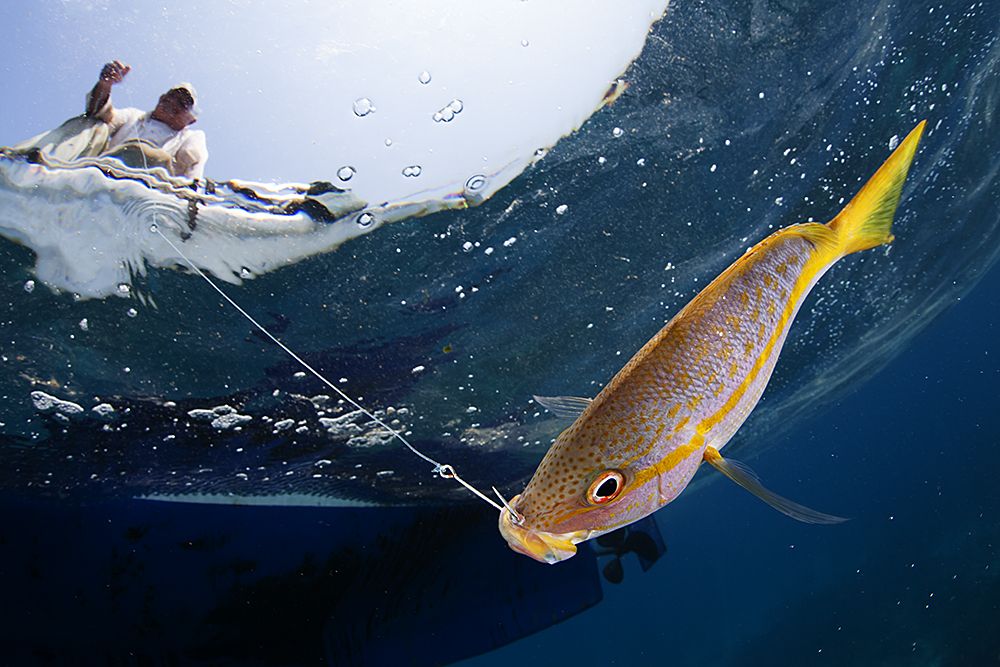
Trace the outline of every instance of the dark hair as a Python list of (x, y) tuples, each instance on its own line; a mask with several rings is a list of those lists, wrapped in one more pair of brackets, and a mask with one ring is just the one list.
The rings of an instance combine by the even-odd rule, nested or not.
[(182, 104), (189, 109), (193, 107), (195, 103), (195, 101), (191, 93), (187, 88), (181, 87), (176, 87), (169, 90), (166, 94), (179, 94), (183, 95)]

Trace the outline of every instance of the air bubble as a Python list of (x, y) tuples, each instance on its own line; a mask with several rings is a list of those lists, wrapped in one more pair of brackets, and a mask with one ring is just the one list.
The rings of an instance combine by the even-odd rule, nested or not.
[(131, 286), (125, 283), (121, 283), (117, 285), (117, 290), (119, 294), (128, 295), (131, 291)]
[(422, 84), (427, 85), (431, 80), (431, 74), (426, 70), (421, 72), (418, 76), (418, 81)]
[(562, 204), (558, 206), (555, 210), (558, 215), (562, 215), (565, 214), (568, 209), (568, 205), (564, 204)]
[(158, 226), (156, 223), (152, 223), (149, 228), (149, 231), (154, 234), (158, 232)]
[(249, 279), (253, 277), (253, 275), (249, 269), (245, 267), (242, 267), (240, 273), (241, 279)]
[(403, 177), (416, 177), (420, 175), (422, 170), (421, 166), (417, 165), (412, 165), (403, 168), (402, 173)]
[(386, 138), (384, 141), (384, 145), (387, 147), (391, 146), (393, 143), (392, 139), (390, 138)]
[(88, 331), (89, 329), (89, 324), (87, 318), (84, 318), (80, 320), (79, 324), (79, 328), (83, 331)]
[(353, 105), (353, 110), (356, 116), (363, 117), (377, 110), (370, 99), (366, 97), (356, 99)]
[(456, 98), (450, 102), (444, 107), (434, 113), (432, 117), (435, 122), (449, 122), (453, 119), (455, 115), (460, 113), (464, 110), (464, 105), (462, 101)]
[(625, 132), (619, 127), (615, 127), (612, 131), (612, 135), (617, 138), (622, 136)]
[(134, 308), (129, 308), (126, 312), (127, 316), (131, 318), (135, 318), (138, 314), (138, 311)]
[(366, 228), (371, 226), (375, 221), (375, 217), (371, 213), (367, 212), (362, 212), (356, 219), (356, 223), (361, 227)]
[(30, 293), (34, 290), (35, 286), (35, 282), (32, 280), (28, 280), (23, 284), (24, 291)]
[(473, 176), (468, 179), (465, 185), (466, 189), (472, 191), (476, 191), (481, 189), (485, 186), (486, 182), (486, 176), (478, 174)]
[(521, 42), (520, 42), (522, 47), (528, 47), (529, 45), (529, 41), (527, 40), (521, 40)]
[(546, 156), (548, 151), (544, 148), (539, 148), (534, 151), (534, 154), (535, 158), (540, 159)]
[(337, 177), (342, 181), (349, 181), (357, 173), (354, 167), (345, 165), (338, 169), (337, 173)]

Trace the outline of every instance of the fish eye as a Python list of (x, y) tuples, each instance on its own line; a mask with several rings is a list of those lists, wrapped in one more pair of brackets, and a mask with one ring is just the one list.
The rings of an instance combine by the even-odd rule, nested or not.
[(587, 493), (587, 501), (592, 504), (603, 504), (615, 499), (620, 494), (624, 487), (624, 477), (622, 473), (616, 470), (609, 470), (601, 473), (596, 477), (589, 487)]

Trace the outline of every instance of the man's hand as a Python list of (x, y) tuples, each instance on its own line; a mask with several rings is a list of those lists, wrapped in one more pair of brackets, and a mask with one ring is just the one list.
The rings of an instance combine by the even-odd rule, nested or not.
[(120, 83), (130, 70), (130, 66), (118, 60), (104, 64), (99, 77), (101, 82), (105, 82), (111, 85)]
[(88, 96), (85, 111), (85, 116), (98, 118), (106, 122), (111, 122), (114, 116), (114, 110), (110, 98), (111, 86), (121, 82), (130, 70), (130, 66), (117, 60), (104, 64), (98, 80)]

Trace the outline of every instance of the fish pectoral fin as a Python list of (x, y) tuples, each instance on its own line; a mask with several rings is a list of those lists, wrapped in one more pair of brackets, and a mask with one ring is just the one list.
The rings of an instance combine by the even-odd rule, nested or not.
[(776, 494), (764, 487), (758, 476), (748, 467), (736, 461), (724, 459), (716, 449), (710, 446), (705, 450), (704, 460), (734, 482), (780, 512), (792, 518), (805, 523), (818, 524), (835, 524), (849, 520), (845, 518), (816, 511)]
[(541, 396), (533, 396), (533, 399), (544, 408), (559, 417), (576, 419), (591, 404), (593, 399), (580, 397), (564, 396), (547, 397)]

